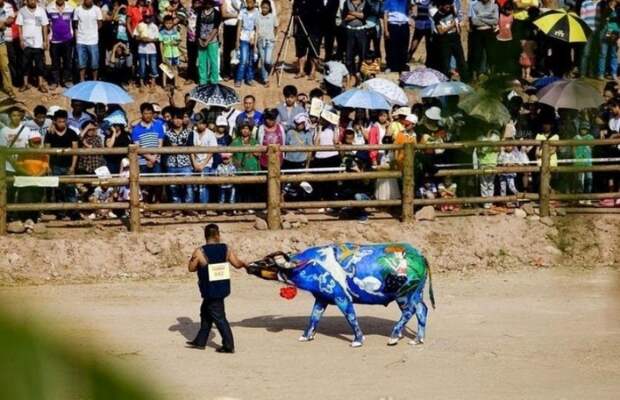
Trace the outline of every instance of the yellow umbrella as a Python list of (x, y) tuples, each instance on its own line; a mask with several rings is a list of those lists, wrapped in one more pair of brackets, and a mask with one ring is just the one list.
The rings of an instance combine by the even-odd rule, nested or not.
[(573, 12), (568, 12), (563, 9), (557, 9), (548, 11), (539, 16), (533, 23), (545, 34), (550, 37), (570, 43), (581, 43), (586, 42), (591, 30), (583, 20)]

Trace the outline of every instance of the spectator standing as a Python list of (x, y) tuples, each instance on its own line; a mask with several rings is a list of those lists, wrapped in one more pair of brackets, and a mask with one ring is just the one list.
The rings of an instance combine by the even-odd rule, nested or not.
[(195, 82), (198, 82), (197, 77), (197, 64), (198, 42), (196, 31), (198, 16), (203, 4), (202, 0), (193, 0), (191, 6), (188, 11), (186, 35), (187, 59), (187, 74), (186, 78)]
[(99, 48), (99, 30), (102, 26), (103, 15), (100, 8), (93, 4), (93, 0), (83, 0), (83, 4), (76, 8), (73, 15), (74, 27), (76, 30), (76, 48), (78, 63), (78, 67), (80, 71), (80, 81), (86, 80), (86, 71), (88, 67), (91, 71), (93, 80), (98, 80), (99, 58), (100, 60)]
[(74, 8), (63, 0), (56, 0), (47, 6), (47, 12), (50, 23), (50, 55), (52, 63), (52, 81), (54, 86), (71, 87), (69, 82), (71, 78), (73, 63), (73, 45), (74, 41), (73, 26), (72, 26)]
[[(214, 134), (217, 142), (217, 146), (222, 147), (226, 147), (231, 145), (232, 139), (229, 133), (228, 121), (224, 115), (220, 115), (216, 117)], [(217, 167), (222, 161), (221, 154), (217, 153), (213, 155), (213, 168), (217, 168)]]
[(616, 0), (608, 0), (602, 3), (603, 10), (602, 13), (602, 27), (600, 39), (600, 52), (598, 64), (598, 79), (603, 80), (607, 71), (608, 65), (612, 81), (617, 79), (618, 65), (618, 41), (620, 38), (620, 25), (618, 21), (618, 14), (616, 8)]
[(81, 128), (85, 122), (96, 119), (93, 115), (89, 113), (84, 110), (85, 105), (82, 101), (76, 100), (71, 100), (71, 113), (68, 114), (67, 123), (69, 127), (73, 128), (76, 132), (80, 132)]
[[(506, 146), (501, 149), (498, 157), (497, 164), (503, 167), (513, 167), (521, 164), (521, 155), (519, 149), (514, 146)], [(514, 195), (518, 193), (515, 181), (517, 174), (513, 172), (505, 172), (500, 174), (499, 178), (500, 188), (500, 196), (506, 196), (510, 190), (510, 194)]]
[(48, 32), (47, 27), (49, 23), (45, 9), (41, 7), (37, 4), (37, 0), (26, 0), (25, 6), (22, 7), (17, 14), (16, 23), (18, 27), (23, 60), (22, 70), (24, 77), (24, 84), (19, 91), (27, 91), (30, 87), (29, 77), (36, 80), (37, 86), (42, 93), (47, 93), (47, 88), (44, 83), (43, 77), (44, 71), (44, 52), (48, 47)]
[(231, 67), (231, 54), (237, 45), (238, 16), (242, 8), (242, 0), (223, 0), (221, 8), (223, 23), (222, 45), (223, 49), (221, 72), (222, 75), (225, 80), (233, 79), (234, 73)]
[(4, 0), (0, 0), (0, 74), (2, 78), (2, 83), (3, 91), (10, 97), (15, 97), (15, 93), (12, 82), (10, 67), (9, 46), (12, 46), (12, 31), (11, 27), (15, 20), (15, 13), (11, 4), (10, 4)]
[(295, 40), (295, 51), (297, 68), (298, 72), (294, 77), (297, 79), (304, 77), (306, 70), (306, 61), (310, 61), (311, 75), (314, 71), (313, 52), (310, 46), (311, 42), (314, 38), (311, 34), (310, 27), (314, 26), (313, 17), (314, 19), (313, 8), (313, 3), (309, 0), (296, 0), (292, 12), (296, 17), (293, 22), (293, 36)]
[[(44, 144), (52, 148), (66, 149), (72, 147), (73, 143), (79, 143), (80, 137), (78, 131), (68, 125), (68, 113), (62, 109), (54, 113), (52, 124), (44, 138)], [(50, 156), (50, 162), (51, 174), (54, 176), (62, 176), (75, 174), (77, 163), (77, 156)], [(53, 193), (55, 202), (77, 202), (77, 198), (76, 189), (74, 185), (67, 184), (55, 189)], [(79, 216), (76, 212), (72, 212), (67, 216), (74, 217)]]
[(581, 19), (585, 22), (592, 31), (581, 53), (580, 66), (580, 71), (583, 76), (594, 76), (596, 68), (593, 59), (598, 50), (601, 26), (600, 15), (600, 0), (584, 0), (581, 4), (579, 11)]
[[(435, 37), (432, 42), (435, 43), (439, 58), (440, 71), (449, 77), (458, 72), (459, 75), (464, 78), (467, 76), (464, 55), (460, 35), (460, 27), (457, 13), (452, 0), (438, 0), (437, 9), (432, 17), (436, 31)], [(451, 58), (455, 57), (457, 70), (453, 71), (451, 67)]]
[(359, 82), (360, 78), (360, 65), (366, 58), (367, 44), (366, 19), (370, 12), (369, 6), (366, 0), (345, 0), (342, 12), (342, 17), (346, 32), (346, 65), (351, 77), (355, 76)]
[[(161, 52), (163, 61), (170, 69), (171, 74), (173, 77), (172, 82), (176, 88), (179, 88), (178, 83), (176, 80), (178, 75), (178, 68), (180, 64), (180, 52), (179, 47), (181, 40), (180, 33), (174, 23), (174, 18), (170, 15), (166, 15), (163, 20), (163, 26), (159, 33), (159, 40), (161, 48)], [(162, 84), (165, 89), (167, 80), (168, 75), (164, 72), (163, 77)]]
[[(282, 145), (285, 143), (285, 131), (282, 125), (277, 121), (278, 117), (278, 111), (275, 109), (266, 109), (264, 113), (264, 124), (259, 129), (257, 142), (263, 146), (268, 146), (273, 144)], [(260, 159), (260, 165), (263, 170), (267, 170), (268, 164), (268, 156), (266, 152), (261, 154)], [(282, 156), (280, 153), (280, 160), (282, 160)]]
[[(154, 109), (152, 104), (148, 103), (142, 103), (140, 107), (141, 119), (137, 124), (133, 126), (131, 135), (133, 143), (137, 144), (143, 148), (159, 148), (163, 146), (164, 132), (163, 123), (154, 120)], [(141, 173), (153, 173), (157, 174), (162, 172), (160, 155), (147, 153), (140, 156), (139, 163)], [(156, 202), (160, 200), (161, 189), (158, 187), (150, 187), (149, 194), (146, 201)]]
[[(110, 126), (106, 132), (105, 137), (105, 147), (110, 148), (127, 148), (131, 143), (131, 137), (125, 125), (116, 123)], [(109, 171), (113, 174), (119, 173), (121, 164), (124, 157), (123, 155), (109, 155), (105, 157)]]
[(37, 105), (33, 111), (33, 119), (24, 122), (30, 130), (38, 132), (43, 139), (52, 122), (50, 118), (48, 118), (48, 110), (42, 105)]
[[(313, 146), (313, 134), (306, 127), (308, 120), (307, 114), (303, 113), (304, 114), (299, 114), (294, 117), (294, 126), (288, 129), (286, 133), (285, 145), (290, 146)], [(284, 160), (282, 165), (282, 169), (303, 169), (308, 167), (310, 162), (312, 153), (308, 152), (288, 152), (284, 154)]]
[[(383, 144), (383, 138), (386, 136), (389, 124), (388, 113), (384, 110), (380, 110), (377, 115), (377, 119), (370, 127), (368, 131), (368, 144), (374, 145)], [(372, 166), (377, 166), (379, 163), (381, 158), (386, 152), (382, 150), (371, 150), (369, 153), (370, 161)], [(392, 160), (394, 157), (392, 154)]]
[(294, 127), (294, 119), (297, 115), (305, 113), (305, 109), (297, 103), (297, 98), (298, 92), (296, 87), (292, 85), (288, 85), (283, 88), (284, 101), (277, 106), (278, 117), (278, 121), (286, 131)]
[(196, 30), (198, 38), (198, 68), (199, 84), (214, 84), (219, 82), (219, 41), (218, 36), (219, 28), (222, 19), (220, 11), (215, 8), (214, 0), (204, 0), (204, 7), (198, 15), (197, 26)]
[[(190, 129), (183, 127), (183, 113), (181, 109), (174, 109), (172, 113), (172, 117), (165, 135), (163, 143), (164, 147), (183, 147), (190, 146), (193, 133)], [(191, 176), (192, 172), (192, 164), (190, 154), (168, 154), (165, 159), (166, 172), (179, 176)], [(190, 185), (179, 185), (173, 184), (169, 186), (170, 197), (173, 203), (193, 203), (193, 187)]]
[[(213, 147), (217, 147), (218, 145), (217, 139), (212, 131), (208, 129), (207, 121), (204, 115), (200, 113), (194, 117), (194, 128), (191, 136), (189, 146)], [(191, 160), (194, 171), (199, 173), (203, 176), (212, 174), (213, 168), (213, 163), (214, 153), (197, 153), (195, 154), (191, 154)], [(208, 185), (198, 185), (198, 194), (200, 203), (205, 204), (209, 202), (210, 194)]]
[(337, 15), (339, 11), (340, 4), (340, 0), (323, 0), (314, 3), (317, 8), (315, 16), (318, 16), (318, 21), (314, 24), (317, 28), (313, 35), (315, 37), (314, 41), (317, 49), (320, 49), (322, 41), (324, 45), (324, 61), (331, 61), (335, 59), (334, 54), (334, 45), (338, 29), (336, 22)]
[(349, 77), (349, 71), (345, 65), (340, 62), (336, 61), (328, 61), (325, 65), (327, 68), (327, 73), (324, 78), (324, 81), (327, 94), (331, 97), (335, 97), (343, 92), (345, 83), (345, 78)]
[[(367, 59), (371, 58), (380, 62), (382, 58), (381, 54), (381, 39), (383, 35), (383, 26), (382, 28), (384, 10), (383, 9), (383, 0), (366, 0), (368, 3), (369, 14), (367, 16), (366, 22), (368, 38), (368, 47), (366, 52)], [(370, 49), (372, 45), (372, 52)]]
[(256, 98), (252, 95), (246, 95), (243, 100), (243, 105), (244, 111), (239, 114), (236, 118), (235, 123), (237, 130), (240, 130), (240, 126), (244, 121), (249, 122), (252, 128), (252, 137), (255, 138), (257, 137), (257, 131), (259, 126), (263, 124), (263, 114), (255, 109), (255, 104)]
[(414, 33), (409, 50), (408, 59), (411, 59), (415, 53), (422, 39), (425, 41), (426, 59), (426, 65), (429, 67), (432, 53), (431, 46), (433, 24), (430, 16), (431, 0), (415, 0), (414, 5), (415, 9), (414, 24)]
[(246, 8), (242, 9), (239, 14), (239, 21), (237, 37), (237, 45), (239, 61), (236, 74), (235, 87), (240, 87), (243, 81), (249, 86), (253, 86), (254, 74), (254, 53), (256, 42), (256, 25), (259, 14), (255, 4), (255, 0), (246, 0)]
[(409, 25), (409, 1), (405, 0), (386, 0), (384, 3), (384, 8), (383, 23), (386, 28), (384, 33), (385, 39), (386, 56), (387, 68), (394, 72), (406, 71), (407, 58), (408, 54), (404, 49), (405, 44), (409, 43), (410, 30)]
[(156, 43), (159, 39), (159, 29), (154, 22), (154, 16), (151, 14), (143, 14), (143, 20), (138, 25), (134, 36), (139, 43), (138, 47), (139, 83), (142, 88), (148, 84), (152, 89), (155, 85), (155, 81), (159, 75), (157, 61), (157, 48)]
[(265, 87), (269, 87), (269, 74), (270, 74), (273, 62), (273, 52), (275, 44), (278, 22), (272, 10), (270, 0), (263, 0), (261, 3), (261, 13), (259, 16), (257, 23), (257, 44), (260, 66), (260, 78)]
[[(224, 176), (228, 177), (236, 175), (236, 168), (232, 161), (232, 153), (222, 153), (222, 163), (218, 165), (216, 171), (216, 175), (220, 176)], [(236, 192), (234, 184), (221, 184), (219, 188), (219, 203), (222, 204), (226, 203), (235, 204), (235, 196)]]
[[(15, 148), (26, 148), (30, 139), (41, 136), (37, 131), (32, 131), (23, 121), (25, 112), (21, 108), (14, 106), (8, 110), (8, 114), (9, 120), (7, 125), (0, 129), (0, 147)], [(6, 170), (9, 175), (15, 175), (16, 171), (13, 158), (7, 158), (5, 166)], [(9, 202), (14, 201), (14, 193), (12, 190), (9, 194)]]
[[(494, 45), (495, 41), (495, 34), (498, 24), (499, 12), (497, 4), (491, 0), (478, 0), (470, 3), (470, 20), (471, 32), (469, 45), (471, 49), (471, 54), (470, 67), (474, 80), (481, 73), (493, 71), (495, 63), (495, 50)], [(483, 60), (486, 60), (486, 70), (483, 66)]]
[[(103, 148), (104, 144), (102, 138), (98, 134), (98, 124), (93, 121), (86, 121), (82, 127), (80, 135), (79, 146), (80, 148), (91, 149)], [(77, 169), (77, 173), (89, 175), (95, 174), (95, 170), (105, 165), (105, 160), (103, 155), (82, 155), (78, 156)]]
[[(584, 121), (580, 124), (578, 133), (574, 138), (574, 140), (585, 141), (584, 145), (576, 146), (572, 149), (574, 150), (575, 165), (581, 167), (587, 167), (592, 165), (592, 146), (587, 145), (587, 141), (591, 141), (595, 139), (591, 132), (590, 122)], [(593, 175), (591, 171), (589, 172), (583, 172), (577, 173), (577, 193), (592, 193)], [(592, 204), (588, 200), (579, 202), (583, 204)]]
[[(258, 158), (260, 154), (258, 153), (247, 153), (234, 153), (233, 162), (238, 172), (244, 172), (248, 173), (259, 171), (260, 167)], [(239, 146), (256, 146), (257, 142), (251, 135), (253, 127), (249, 121), (245, 120), (238, 126), (239, 132), (239, 136), (235, 138), (231, 144), (232, 147)], [(252, 185), (243, 185), (240, 189), (241, 197), (245, 203), (255, 200), (256, 186)]]
[[(476, 163), (477, 169), (494, 168), (497, 166), (498, 156), (498, 151), (497, 147), (481, 147), (475, 149)], [(482, 197), (493, 197), (495, 192), (495, 174), (487, 174), (485, 175), (480, 175), (480, 191)], [(486, 134), (478, 138), (478, 141), (492, 142), (500, 140), (500, 136), (498, 131), (491, 129), (486, 132)], [(492, 207), (492, 203), (484, 203), (484, 208), (488, 209)]]

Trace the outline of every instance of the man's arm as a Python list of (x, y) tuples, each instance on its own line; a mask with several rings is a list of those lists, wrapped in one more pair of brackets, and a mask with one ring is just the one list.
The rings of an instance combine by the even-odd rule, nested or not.
[(208, 261), (200, 248), (196, 248), (198, 249), (195, 249), (189, 261), (188, 266), (188, 271), (191, 272), (196, 272), (198, 268), (207, 266), (208, 265)]
[(236, 255), (232, 250), (228, 249), (227, 260), (232, 266), (238, 269), (245, 268), (247, 268), (247, 263), (239, 259)]

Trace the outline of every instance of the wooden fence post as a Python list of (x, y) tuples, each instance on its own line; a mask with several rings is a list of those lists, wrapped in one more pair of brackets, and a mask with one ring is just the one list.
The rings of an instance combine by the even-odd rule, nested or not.
[(129, 170), (130, 210), (130, 232), (139, 232), (141, 225), (140, 202), (140, 195), (139, 176), (140, 174), (138, 156), (138, 150), (139, 146), (135, 144), (130, 144), (128, 156), (129, 162)]
[(279, 151), (279, 146), (274, 144), (270, 144), (267, 151), (268, 159), (267, 190), (268, 188), (267, 207), (267, 222), (270, 230), (280, 229), (281, 225), (281, 212), (280, 208), (281, 200), (281, 183), (280, 179), (281, 175)]
[(404, 154), (405, 156), (403, 164), (402, 193), (402, 208), (401, 221), (408, 223), (413, 222), (414, 218), (414, 194), (415, 188), (414, 175), (415, 145), (412, 143), (406, 143), (404, 146)]
[(6, 235), (7, 231), (7, 185), (6, 164), (4, 151), (0, 150), (0, 235)]
[(541, 164), (540, 171), (539, 204), (539, 213), (540, 217), (548, 217), (550, 214), (550, 194), (551, 190), (550, 183), (551, 179), (550, 164), (550, 144), (548, 140), (544, 140), (542, 144)]

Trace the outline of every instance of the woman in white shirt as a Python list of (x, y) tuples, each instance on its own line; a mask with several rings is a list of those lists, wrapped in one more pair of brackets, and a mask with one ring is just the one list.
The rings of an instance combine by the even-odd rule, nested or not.
[[(337, 127), (322, 117), (320, 119), (318, 128), (315, 133), (314, 142), (315, 145), (324, 146), (331, 146), (339, 144), (339, 138), (338, 127)], [(339, 167), (341, 163), (341, 159), (338, 151), (328, 151), (317, 151), (311, 164), (311, 168), (334, 168)], [(330, 182), (318, 182), (314, 185), (315, 192), (318, 199), (325, 200), (329, 199), (330, 187), (333, 184)]]

